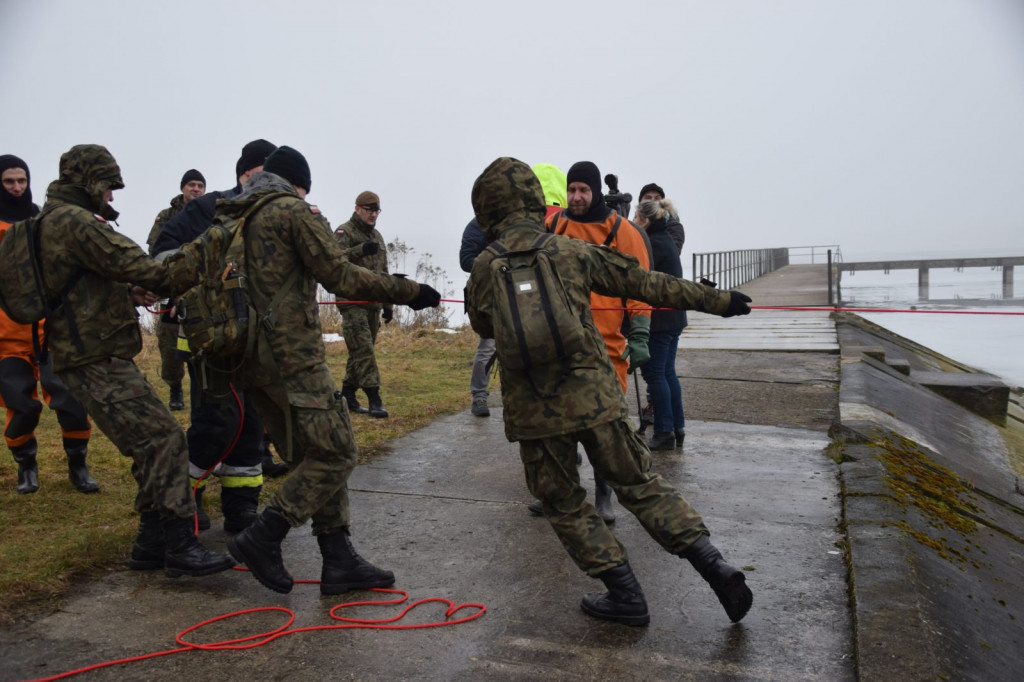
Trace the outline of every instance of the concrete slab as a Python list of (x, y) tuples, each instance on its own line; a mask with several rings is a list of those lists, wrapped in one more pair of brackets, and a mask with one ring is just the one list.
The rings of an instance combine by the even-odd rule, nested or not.
[[(845, 562), (839, 545), (839, 496), (835, 464), (821, 453), (828, 439), (817, 431), (690, 421), (685, 450), (655, 454), (655, 469), (680, 487), (704, 515), (718, 545), (729, 558), (746, 569), (756, 598), (753, 610), (741, 624), (731, 625), (711, 592), (684, 560), (665, 554), (618, 504), (616, 531), (627, 547), (652, 609), (652, 626), (636, 629), (591, 619), (579, 610), (579, 597), (602, 586), (575, 569), (544, 519), (531, 517), (517, 450), (503, 438), (499, 408), (489, 420), (458, 413), (394, 443), (393, 452), (356, 471), (352, 479), (353, 539), (363, 555), (396, 571), (399, 587), (415, 598), (438, 597), (485, 604), (489, 610), (480, 620), (448, 628), (397, 632), (361, 630), (311, 632), (288, 636), (254, 650), (231, 652), (192, 652), (90, 673), (89, 680), (164, 680), (236, 678), (327, 680), (536, 680), (622, 679), (627, 680), (852, 680), (851, 627), (846, 601)], [(227, 573), (205, 579), (168, 580), (160, 574), (120, 570), (81, 587), (58, 613), (0, 631), (1, 679), (35, 678), (106, 660), (173, 648), (177, 631), (224, 612), (272, 604), (296, 611), (298, 626), (328, 625), (331, 605), (375, 596), (367, 592), (322, 599), (314, 585), (298, 585), (291, 595), (274, 595), (243, 573)], [(300, 528), (285, 541), (286, 563), (296, 578), (318, 578), (319, 558), (314, 538)], [(218, 624), (201, 641), (247, 636), (283, 624), (283, 617), (273, 612)], [(359, 607), (366, 618), (394, 614), (394, 609)], [(412, 617), (416, 623), (439, 617), (439, 606)], [(219, 530), (204, 534), (214, 547), (226, 540)], [(589, 482), (592, 474), (586, 463), (581, 474)]]

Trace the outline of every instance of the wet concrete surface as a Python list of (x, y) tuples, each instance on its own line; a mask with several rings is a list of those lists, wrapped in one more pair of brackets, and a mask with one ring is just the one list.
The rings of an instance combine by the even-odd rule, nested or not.
[[(615, 530), (626, 545), (651, 607), (651, 627), (634, 628), (592, 619), (578, 609), (581, 595), (604, 588), (575, 569), (544, 519), (532, 517), (517, 450), (503, 438), (499, 407), (490, 418), (475, 418), (466, 410), (393, 443), (392, 453), (358, 468), (351, 481), (354, 543), (365, 557), (396, 572), (398, 588), (408, 591), (412, 600), (434, 597), (487, 605), (487, 613), (478, 620), (445, 628), (401, 631), (337, 630), (293, 634), (248, 651), (191, 652), (89, 673), (91, 680), (137, 679), (166, 680), (253, 677), (276, 680), (479, 680), (589, 679), (664, 680), (853, 680), (852, 637), (838, 524), (840, 509), (835, 464), (824, 456), (825, 435), (815, 430), (690, 421), (684, 450), (655, 454), (656, 470), (680, 487), (706, 518), (715, 542), (730, 560), (747, 570), (756, 601), (743, 623), (731, 625), (711, 591), (684, 560), (666, 554), (620, 506)], [(189, 626), (223, 613), (270, 604), (295, 610), (297, 626), (332, 624), (328, 610), (338, 602), (377, 598), (371, 591), (321, 598), (316, 585), (298, 585), (290, 596), (271, 593), (242, 572), (231, 572), (201, 579), (167, 579), (160, 572), (141, 573), (122, 570), (81, 586), (58, 612), (0, 631), (2, 680), (36, 678), (99, 662), (174, 648), (174, 635)], [(318, 578), (320, 554), (308, 529), (296, 529), (285, 541), (286, 564), (296, 578)], [(271, 612), (218, 624), (196, 636), (196, 641), (219, 641), (267, 631), (283, 623), (283, 615)], [(431, 605), (409, 616), (414, 623), (440, 619), (441, 606)], [(360, 616), (375, 618), (396, 612), (391, 607), (357, 607)], [(222, 546), (227, 537), (217, 528), (203, 534), (209, 545)], [(583, 464), (582, 480), (591, 481), (590, 464)]]

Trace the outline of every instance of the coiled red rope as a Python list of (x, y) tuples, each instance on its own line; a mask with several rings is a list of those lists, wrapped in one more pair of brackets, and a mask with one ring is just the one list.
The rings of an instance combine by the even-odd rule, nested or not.
[[(47, 677), (30, 680), (24, 682), (48, 682), (67, 678), (100, 669), (194, 651), (225, 651), (250, 649), (265, 645), (279, 638), (301, 633), (355, 629), (402, 630), (443, 627), (468, 623), (481, 617), (487, 610), (486, 605), (475, 603), (457, 604), (449, 599), (433, 597), (421, 599), (408, 604), (394, 616), (378, 618), (357, 618), (338, 615), (341, 610), (361, 606), (398, 606), (409, 600), (409, 594), (403, 590), (374, 588), (373, 592), (398, 595), (398, 599), (349, 602), (335, 605), (329, 612), (329, 616), (342, 624), (329, 624), (294, 628), (295, 613), (288, 608), (277, 606), (266, 606), (230, 612), (208, 619), (184, 629), (175, 636), (176, 648), (99, 663)], [(286, 616), (286, 622), (270, 630), (232, 639), (204, 643), (190, 640), (206, 626), (252, 614), (278, 611)], [(435, 603), (445, 605), (443, 617), (429, 622), (401, 624), (401, 620), (420, 607)], [(318, 584), (317, 580), (302, 580), (297, 583)], [(471, 610), (467, 614), (458, 616), (463, 610)]]

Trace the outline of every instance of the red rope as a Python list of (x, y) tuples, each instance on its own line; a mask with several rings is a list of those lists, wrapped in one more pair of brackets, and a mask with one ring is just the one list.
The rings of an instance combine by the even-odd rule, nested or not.
[[(486, 605), (474, 603), (457, 604), (445, 598), (427, 598), (418, 600), (404, 607), (396, 616), (375, 619), (344, 617), (337, 614), (341, 609), (359, 606), (394, 606), (402, 604), (409, 599), (408, 593), (401, 590), (375, 588), (370, 591), (399, 595), (398, 599), (349, 602), (335, 605), (329, 612), (331, 618), (344, 624), (311, 626), (292, 628), (296, 615), (288, 608), (277, 606), (258, 607), (226, 613), (206, 620), (182, 630), (175, 637), (178, 648), (103, 662), (43, 678), (38, 678), (25, 682), (47, 682), (64, 679), (90, 671), (192, 651), (221, 651), (253, 649), (285, 636), (308, 632), (354, 629), (403, 630), (451, 626), (470, 622), (482, 616), (487, 610)], [(204, 643), (190, 641), (187, 637), (196, 633), (208, 625), (252, 614), (272, 611), (281, 612), (287, 616), (286, 623), (267, 631), (233, 639)], [(395, 624), (420, 606), (434, 603), (441, 603), (447, 606), (441, 619), (423, 623)], [(466, 609), (473, 610), (469, 614), (456, 618), (452, 617)], [(317, 580), (305, 580), (298, 583), (318, 584)]]

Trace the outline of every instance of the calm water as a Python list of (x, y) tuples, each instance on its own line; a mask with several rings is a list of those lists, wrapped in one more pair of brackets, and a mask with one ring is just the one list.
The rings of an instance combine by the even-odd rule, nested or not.
[[(908, 309), (913, 306), (919, 309), (940, 311), (1013, 312), (1020, 315), (913, 313), (859, 313), (867, 319), (953, 359), (998, 376), (1012, 386), (1024, 386), (1024, 355), (1021, 350), (1024, 339), (1024, 300), (1016, 300), (1017, 306), (997, 305), (993, 302), (1002, 298), (1002, 271), (983, 268), (970, 268), (959, 272), (943, 269), (930, 271), (929, 298), (946, 300), (941, 304), (918, 300), (917, 270), (893, 271), (887, 275), (881, 272), (859, 272), (852, 276), (845, 272), (842, 277), (842, 297), (845, 306)], [(1015, 298), (1024, 299), (1024, 267), (1015, 270)]]

